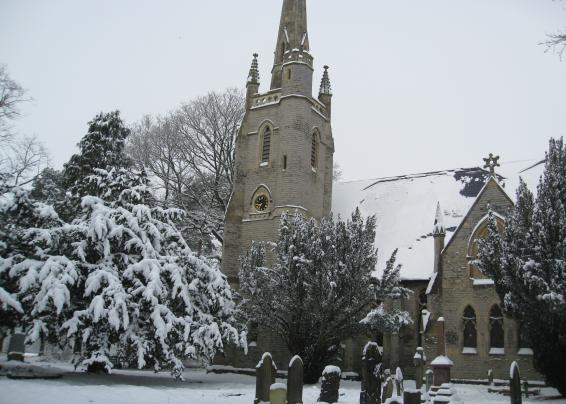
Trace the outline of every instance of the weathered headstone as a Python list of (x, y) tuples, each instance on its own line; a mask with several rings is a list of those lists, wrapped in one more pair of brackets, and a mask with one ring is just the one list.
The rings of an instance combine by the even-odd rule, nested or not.
[(403, 375), (402, 371), (400, 367), (396, 368), (395, 380), (396, 390), (397, 396), (402, 396), (403, 390)]
[(382, 358), (377, 343), (373, 342), (368, 342), (364, 348), (362, 356), (362, 367), (361, 371), (362, 375), (362, 390), (360, 394), (360, 404), (380, 404), (381, 372), (381, 362)]
[(420, 389), (406, 389), (403, 393), (403, 403), (406, 404), (421, 404), (421, 393)]
[(414, 364), (416, 372), (415, 371), (416, 388), (421, 390), (423, 383), (424, 372), (426, 361), (426, 357), (424, 353), (424, 349), (422, 347), (418, 347), (413, 359), (414, 359)]
[(321, 388), (321, 392), (318, 401), (328, 403), (334, 403), (338, 401), (340, 384), (341, 370), (338, 366), (326, 366), (322, 373)]
[(303, 363), (302, 359), (298, 356), (294, 356), (291, 360), (289, 364), (288, 376), (287, 389), (287, 400), (288, 404), (298, 404), (302, 403), (303, 385), (303, 371), (304, 373)]
[(8, 353), (7, 357), (8, 361), (19, 361), (23, 362), (25, 354), (25, 335), (20, 333), (16, 333), (11, 336), (8, 347)]
[(429, 368), (426, 372), (425, 377), (426, 385), (426, 389), (427, 393), (431, 388), (433, 383), (433, 371), (430, 369)]
[(523, 381), (523, 386), (525, 397), (525, 398), (529, 398), (529, 394), (530, 394), (529, 390), (529, 386), (528, 381), (529, 380), (525, 379)]
[(287, 389), (284, 383), (275, 383), (270, 386), (270, 394), (269, 403), (272, 404), (286, 404)]
[(261, 359), (256, 366), (256, 390), (254, 404), (257, 404), (261, 402), (268, 402), (270, 399), (270, 386), (274, 383), (277, 369), (270, 353), (264, 353)]
[[(382, 401), (385, 402), (385, 401), (393, 396), (393, 388), (394, 390), (393, 383), (393, 378), (390, 376), (388, 376), (385, 381), (382, 392)], [(388, 371), (387, 369), (386, 372)]]
[(488, 372), (488, 382), (490, 387), (492, 387), (494, 384), (493, 370), (491, 369), (489, 369)]
[(521, 382), (519, 368), (517, 362), (512, 362), (510, 369), (510, 380), (511, 402), (513, 404), (522, 404), (521, 387)]

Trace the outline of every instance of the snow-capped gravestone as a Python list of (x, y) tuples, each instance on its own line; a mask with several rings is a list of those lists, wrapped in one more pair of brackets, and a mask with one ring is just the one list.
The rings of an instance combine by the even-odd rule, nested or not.
[(382, 359), (377, 342), (368, 342), (364, 348), (362, 358), (362, 367), (361, 371), (362, 375), (362, 380), (360, 398), (360, 404), (380, 404), (380, 393), (381, 383), (380, 366)]
[(425, 374), (425, 381), (426, 385), (425, 387), (427, 392), (430, 390), (433, 384), (433, 371), (430, 369), (428, 369)]
[(521, 387), (521, 382), (519, 368), (517, 362), (512, 362), (510, 369), (510, 390), (511, 404), (522, 404)]
[(334, 403), (338, 402), (341, 373), (341, 369), (336, 366), (326, 366), (323, 371), (322, 375), (321, 386), (321, 392), (317, 402)]
[(8, 353), (7, 357), (8, 361), (19, 361), (23, 362), (25, 354), (25, 335), (20, 333), (16, 333), (11, 336), (10, 341), (8, 347)]
[(393, 378), (389, 369), (386, 369), (385, 372), (384, 376), (385, 380), (382, 390), (382, 401), (385, 402), (390, 398), (393, 396), (394, 386), (393, 382)]
[(284, 383), (275, 383), (270, 386), (270, 396), (269, 403), (272, 404), (286, 404), (287, 389)]
[(263, 402), (269, 402), (270, 398), (270, 391), (271, 385), (275, 383), (275, 378), (277, 369), (270, 353), (264, 353), (261, 359), (256, 366), (256, 390), (254, 404), (257, 404)]
[(418, 347), (413, 359), (414, 359), (415, 372), (416, 388), (420, 390), (423, 384), (424, 370), (426, 362), (426, 357), (424, 353), (424, 349), (422, 347)]
[(400, 367), (396, 368), (395, 380), (396, 390), (397, 396), (402, 396), (403, 390), (403, 375), (402, 371)]
[(494, 380), (493, 371), (494, 370), (490, 369), (488, 371), (487, 377), (488, 375), (488, 383), (490, 387), (493, 387), (494, 385)]
[(291, 360), (289, 364), (288, 376), (287, 389), (287, 404), (298, 404), (302, 403), (303, 385), (303, 363), (302, 359), (298, 356), (294, 356)]

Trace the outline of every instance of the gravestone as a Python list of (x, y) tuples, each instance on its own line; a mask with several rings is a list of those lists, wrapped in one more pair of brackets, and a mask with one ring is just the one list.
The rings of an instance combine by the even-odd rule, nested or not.
[(257, 404), (261, 402), (268, 402), (270, 399), (270, 387), (275, 381), (276, 371), (277, 369), (270, 353), (264, 353), (261, 359), (256, 366), (256, 390), (254, 404)]
[(286, 404), (287, 389), (284, 383), (275, 383), (270, 386), (270, 394), (269, 403), (272, 404)]
[(511, 402), (513, 404), (522, 404), (521, 387), (521, 382), (519, 368), (517, 362), (512, 362), (510, 369), (510, 380)]
[(490, 387), (493, 387), (494, 383), (493, 371), (494, 370), (490, 369), (488, 371), (488, 382)]
[(23, 362), (25, 353), (25, 335), (20, 333), (16, 333), (11, 336), (10, 341), (8, 347), (8, 353), (7, 357), (8, 361), (18, 361)]
[(303, 363), (302, 359), (298, 356), (294, 356), (291, 360), (289, 364), (288, 376), (287, 389), (287, 400), (288, 404), (298, 404), (302, 403), (303, 385)]
[(426, 372), (425, 376), (426, 384), (426, 389), (427, 393), (431, 388), (433, 383), (433, 371), (430, 369), (429, 368)]
[(403, 393), (403, 403), (406, 404), (421, 404), (421, 393), (420, 389), (406, 389)]
[(334, 403), (338, 401), (339, 393), (340, 382), (341, 372), (340, 368), (336, 366), (326, 366), (322, 373), (321, 388), (321, 392), (318, 401), (328, 403)]
[[(393, 382), (393, 378), (390, 376), (388, 376), (385, 381), (382, 392), (382, 401), (384, 402), (393, 396), (393, 388), (394, 390)], [(387, 373), (390, 370), (386, 370)]]
[(418, 347), (413, 359), (414, 359), (415, 372), (416, 388), (421, 390), (423, 383), (424, 372), (426, 361), (426, 357), (424, 353), (424, 349), (422, 347)]
[(402, 396), (403, 390), (403, 375), (402, 371), (400, 367), (396, 368), (395, 380), (396, 390), (397, 396)]
[(529, 386), (528, 381), (529, 380), (525, 379), (523, 381), (523, 386), (525, 397), (526, 398), (528, 398), (530, 393), (529, 392)]
[(362, 358), (362, 367), (361, 371), (362, 375), (362, 380), (360, 398), (360, 404), (380, 404), (381, 372), (381, 364), (382, 358), (377, 343), (373, 342), (368, 342), (364, 348)]

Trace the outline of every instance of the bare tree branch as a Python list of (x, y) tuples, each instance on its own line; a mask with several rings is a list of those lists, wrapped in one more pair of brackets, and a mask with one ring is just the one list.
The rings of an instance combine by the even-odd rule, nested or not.
[(5, 65), (0, 65), (0, 142), (9, 140), (11, 135), (9, 122), (19, 116), (20, 114), (18, 107), (22, 102), (31, 101), (30, 97), (26, 96), (26, 90), (21, 87), (20, 85), (10, 78)]

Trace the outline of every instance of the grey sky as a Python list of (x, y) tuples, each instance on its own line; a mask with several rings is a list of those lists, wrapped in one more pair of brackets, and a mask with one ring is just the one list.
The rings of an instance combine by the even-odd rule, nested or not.
[[(368, 178), (480, 164), (487, 152), (500, 153), (504, 161), (541, 158), (550, 137), (566, 136), (566, 64), (537, 44), (548, 34), (566, 26), (566, 2), (546, 0), (308, 0), (309, 36), (316, 67), (315, 80), (318, 85), (324, 63), (329, 65), (334, 94), (333, 125), (336, 147), (335, 159), (342, 165), (345, 179)], [(68, 159), (86, 130), (86, 124), (97, 112), (120, 109), (129, 123), (148, 113), (165, 113), (184, 101), (212, 90), (244, 86), (253, 51), (260, 54), (262, 91), (268, 88), (282, 0), (161, 0), (157, 1), (135, 0), (0, 0), (0, 63), (6, 63), (11, 76), (29, 90), (35, 101), (25, 107), (16, 127), (21, 133), (36, 134), (49, 148), (56, 168)]]

